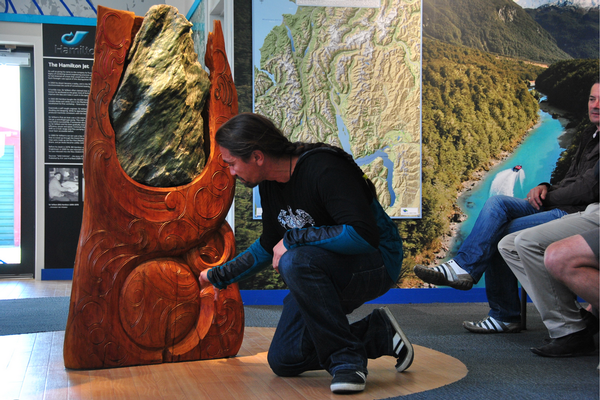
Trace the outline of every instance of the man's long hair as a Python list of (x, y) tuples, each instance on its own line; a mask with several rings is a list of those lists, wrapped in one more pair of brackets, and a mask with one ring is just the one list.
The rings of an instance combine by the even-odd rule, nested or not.
[(253, 113), (242, 113), (233, 117), (220, 127), (215, 135), (215, 139), (218, 145), (228, 150), (232, 156), (237, 157), (247, 163), (253, 152), (258, 150), (273, 158), (286, 158), (292, 156), (298, 156), (309, 151), (319, 148), (326, 148), (347, 159), (350, 163), (364, 179), (376, 199), (376, 191), (374, 186), (351, 156), (341, 148), (320, 142), (316, 143), (290, 142), (269, 118)]

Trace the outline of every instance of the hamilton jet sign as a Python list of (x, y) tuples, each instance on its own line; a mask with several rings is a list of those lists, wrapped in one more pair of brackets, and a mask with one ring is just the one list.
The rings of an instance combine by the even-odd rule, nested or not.
[(44, 57), (51, 57), (86, 58), (93, 58), (94, 52), (95, 27), (91, 26), (55, 25), (46, 24), (44, 27)]
[(82, 44), (81, 44), (89, 32), (87, 31), (77, 31), (74, 33), (72, 32), (63, 34), (61, 37), (61, 41), (62, 45), (55, 45), (54, 47), (55, 55), (84, 56), (93, 56), (94, 49), (93, 46), (91, 48)]

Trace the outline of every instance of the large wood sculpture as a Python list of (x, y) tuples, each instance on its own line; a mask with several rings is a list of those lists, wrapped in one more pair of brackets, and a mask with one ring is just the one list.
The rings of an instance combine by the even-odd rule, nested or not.
[(168, 188), (147, 187), (126, 176), (117, 159), (114, 135), (107, 110), (123, 72), (125, 56), (143, 19), (129, 12), (114, 10), (99, 6), (92, 81), (89, 99), (85, 139), (84, 172), (86, 186), (83, 219), (75, 264), (69, 313), (64, 342), (64, 362), (68, 369), (92, 369), (227, 357), (236, 355), (242, 343), (244, 326), (243, 304), (236, 284), (222, 291), (211, 288), (200, 288), (197, 279), (201, 271), (226, 261), (234, 255), (234, 237), (225, 217), (233, 199), (234, 182), (214, 141), (214, 134), (220, 125), (237, 113), (237, 96), (225, 53), (223, 35), (218, 20), (207, 41), (206, 64), (210, 71), (211, 86), (205, 118), (208, 128), (206, 135), (207, 163), (202, 173), (187, 185)]

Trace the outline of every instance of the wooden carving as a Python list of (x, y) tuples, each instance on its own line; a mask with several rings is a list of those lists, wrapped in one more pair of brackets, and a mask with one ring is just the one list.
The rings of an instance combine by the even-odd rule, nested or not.
[(205, 62), (210, 71), (211, 86), (205, 117), (208, 128), (205, 134), (207, 161), (204, 171), (189, 184), (168, 188), (147, 187), (126, 176), (117, 159), (114, 134), (108, 114), (108, 108), (123, 72), (125, 56), (143, 19), (129, 12), (113, 10), (99, 5), (94, 61), (86, 124), (84, 159), (85, 195), (83, 218), (75, 263), (71, 298), (64, 345), (64, 360), (66, 368), (89, 369), (228, 357), (236, 355), (243, 341), (244, 317), (241, 297), (236, 284), (220, 291), (211, 287), (201, 290), (197, 280), (201, 271), (231, 259), (234, 253), (234, 236), (225, 218), (234, 196), (234, 182), (214, 141), (215, 132), (224, 122), (237, 113), (237, 95), (228, 65), (220, 23), (215, 21), (214, 32), (209, 35)]

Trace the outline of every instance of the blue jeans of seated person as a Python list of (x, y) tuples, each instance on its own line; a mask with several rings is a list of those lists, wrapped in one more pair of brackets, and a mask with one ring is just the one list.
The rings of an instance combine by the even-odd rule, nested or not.
[(489, 197), (484, 205), (470, 233), (461, 245), (454, 259), (462, 268), (466, 270), (477, 283), (485, 272), (485, 280), (486, 292), (490, 308), (489, 315), (500, 321), (511, 323), (520, 321), (520, 303), (518, 290), (517, 279), (502, 258), (497, 248), (498, 243), (505, 235), (545, 223), (562, 217), (567, 214), (564, 210), (555, 209), (547, 211), (534, 209), (527, 200), (501, 195)]
[(361, 305), (386, 293), (395, 284), (388, 274), (379, 252), (360, 255), (342, 255), (312, 246), (304, 246), (287, 251), (280, 259), (279, 271), (291, 292), (284, 299), (283, 310), (268, 353), (268, 362), (274, 373), (280, 376), (296, 376), (306, 371), (326, 369), (333, 376), (337, 370), (348, 369), (367, 373), (367, 359), (392, 354), (392, 338), (395, 331), (377, 311), (357, 322), (350, 324), (346, 316)]

